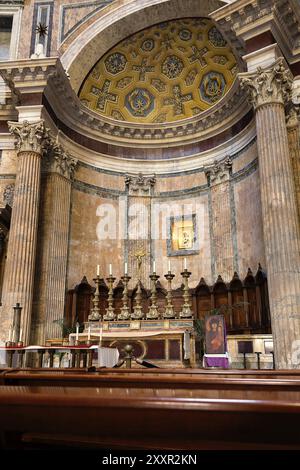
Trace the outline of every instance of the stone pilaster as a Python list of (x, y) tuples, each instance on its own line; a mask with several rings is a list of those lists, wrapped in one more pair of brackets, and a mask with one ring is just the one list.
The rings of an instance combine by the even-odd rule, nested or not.
[(6, 340), (12, 317), (12, 307), (18, 301), (22, 307), (22, 317), (21, 326), (25, 343), (29, 341), (31, 323), (32, 303), (34, 287), (34, 273), (36, 256), (39, 204), (40, 192), (41, 162), (44, 146), (48, 141), (48, 133), (42, 120), (34, 123), (25, 122), (21, 123), (9, 122), (10, 131), (16, 136), (19, 162), (16, 179), (14, 194), (14, 199), (7, 256), (3, 289), (2, 306), (0, 315), (1, 329), (1, 339)]
[(288, 140), (289, 142), (290, 155), (292, 166), (295, 186), (297, 207), (298, 211), (299, 221), (300, 224), (300, 138), (299, 115), (299, 110), (296, 110), (295, 107), (292, 107), (289, 112), (287, 119)]
[(52, 144), (44, 158), (42, 170), (42, 185), (40, 215), (40, 234), (38, 246), (38, 262), (36, 268), (36, 286), (34, 299), (33, 316), (32, 343), (43, 344), (47, 338), (60, 338), (63, 331), (61, 327), (64, 315), (68, 253), (71, 193), (71, 187), (75, 169), (77, 162), (59, 144)]
[(213, 254), (212, 258), (212, 275), (215, 279), (220, 274), (225, 281), (230, 281), (234, 270), (233, 236), (232, 231), (231, 216), (230, 193), (230, 175), (232, 167), (232, 161), (229, 157), (208, 167), (205, 170), (206, 175), (210, 189), (212, 217), (212, 250)]
[[(127, 222), (128, 232), (127, 248), (128, 258), (128, 268), (132, 278), (131, 283), (135, 285), (139, 276), (144, 286), (150, 288), (149, 276), (151, 271), (151, 201), (152, 191), (156, 181), (154, 176), (145, 176), (139, 174), (137, 175), (126, 175), (125, 182), (128, 193), (128, 218)], [(140, 273), (138, 270), (137, 255), (141, 255), (141, 262)]]
[(300, 237), (292, 167), (290, 158), (284, 106), (285, 101), (289, 98), (292, 81), (289, 71), (285, 69), (283, 58), (276, 60), (273, 66), (264, 69), (258, 68), (256, 73), (250, 73), (240, 74), (241, 86), (249, 92), (250, 99), (256, 111), (256, 120), (263, 221), (264, 238), (267, 268), (273, 339), (274, 339), (275, 359), (278, 368), (299, 368), (300, 364), (296, 354), (292, 354), (297, 350), (296, 340), (300, 340)]

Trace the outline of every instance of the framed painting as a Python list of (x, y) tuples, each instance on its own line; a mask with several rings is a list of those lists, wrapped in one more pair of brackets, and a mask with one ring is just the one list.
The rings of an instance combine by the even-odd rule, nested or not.
[(225, 320), (223, 315), (209, 315), (211, 316), (206, 316), (205, 321), (205, 354), (225, 354), (227, 349), (226, 344), (226, 331)]
[(198, 248), (197, 225), (196, 214), (192, 214), (184, 217), (170, 217), (168, 220), (169, 232), (168, 236), (167, 245), (168, 256), (188, 255), (198, 253), (199, 247)]

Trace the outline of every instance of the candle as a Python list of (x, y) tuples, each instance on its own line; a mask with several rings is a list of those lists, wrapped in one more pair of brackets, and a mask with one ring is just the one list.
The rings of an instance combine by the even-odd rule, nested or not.
[(101, 325), (100, 332), (100, 348), (102, 345), (102, 341), (103, 329)]
[(184, 268), (186, 271), (187, 267), (187, 260), (188, 259), (184, 258)]
[(88, 332), (88, 341), (90, 341), (91, 331), (90, 327), (89, 325)]
[(10, 327), (9, 332), (9, 336), (8, 341), (11, 342), (12, 340), (12, 330)]
[(171, 264), (169, 259), (168, 264), (168, 272), (171, 272)]
[(153, 261), (153, 273), (157, 272), (156, 271), (156, 263), (157, 262)]
[(77, 322), (76, 327), (76, 341), (78, 341), (79, 337), (79, 325)]
[(19, 338), (19, 342), (23, 341), (22, 340), (22, 328), (20, 329)]
[(128, 265), (126, 261), (125, 263), (125, 267), (124, 272), (125, 270), (125, 275), (129, 274), (128, 273)]
[(100, 265), (97, 265), (97, 276), (101, 275), (100, 274)]
[(109, 264), (109, 275), (112, 276), (112, 264)]

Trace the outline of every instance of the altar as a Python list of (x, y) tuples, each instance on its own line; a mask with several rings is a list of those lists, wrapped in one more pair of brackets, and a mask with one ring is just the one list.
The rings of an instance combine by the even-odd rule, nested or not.
[(196, 367), (195, 338), (192, 319), (164, 319), (162, 320), (134, 320), (124, 321), (86, 322), (83, 333), (74, 333), (70, 334), (69, 339), (70, 343), (85, 344), (88, 340), (92, 343), (99, 343), (104, 347), (113, 347), (118, 349), (122, 359), (123, 349), (126, 344), (130, 344), (133, 348), (133, 356), (139, 359), (148, 361), (160, 367)]

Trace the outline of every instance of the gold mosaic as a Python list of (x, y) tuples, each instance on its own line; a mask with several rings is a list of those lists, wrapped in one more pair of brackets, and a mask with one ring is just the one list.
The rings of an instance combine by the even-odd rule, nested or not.
[(193, 18), (165, 22), (146, 29), (122, 41), (102, 57), (87, 76), (78, 95), (84, 105), (98, 113), (118, 120), (142, 123), (153, 123), (172, 122), (197, 115), (217, 103), (228, 91), (232, 85), (238, 70), (235, 58), (223, 36), (209, 19)]

